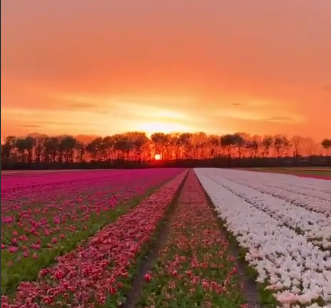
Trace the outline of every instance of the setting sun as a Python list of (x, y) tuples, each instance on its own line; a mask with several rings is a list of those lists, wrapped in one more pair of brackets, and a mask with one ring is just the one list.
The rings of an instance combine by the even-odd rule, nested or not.
[[(176, 293), (176, 307), (208, 306), (212, 307), (263, 306), (302, 308), (331, 308), (331, 296), (328, 255), (331, 250), (330, 209), (326, 200), (331, 200), (331, 17), (331, 0), (254, 0), (115, 1), (105, 0), (87, 1), (1, 0), (1, 215), (6, 218), (1, 223), (1, 307), (64, 307), (135, 306), (162, 307), (173, 303), (172, 295), (160, 297), (154, 289)], [(247, 250), (249, 258), (235, 260), (234, 254), (241, 250)], [(259, 277), (250, 282), (252, 270)], [(316, 264), (308, 271), (304, 263)], [(239, 247), (230, 247), (235, 239)]]

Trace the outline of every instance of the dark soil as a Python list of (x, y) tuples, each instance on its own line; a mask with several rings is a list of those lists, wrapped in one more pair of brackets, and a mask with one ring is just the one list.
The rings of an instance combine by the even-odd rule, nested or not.
[(173, 215), (175, 209), (178, 203), (178, 199), (180, 195), (182, 189), (187, 177), (188, 173), (187, 174), (183, 181), (179, 187), (167, 211), (154, 236), (155, 238), (148, 252), (143, 258), (138, 267), (137, 273), (133, 279), (132, 284), (132, 289), (127, 293), (126, 298), (126, 302), (121, 305), (121, 308), (134, 308), (136, 303), (140, 298), (141, 293), (143, 286), (145, 282), (144, 276), (151, 270), (158, 256), (158, 253), (163, 245), (167, 239), (169, 231), (169, 224)]
[[(185, 178), (178, 190), (162, 222), (155, 235), (155, 239), (152, 244), (147, 254), (139, 264), (137, 273), (132, 282), (132, 288), (128, 293), (126, 297), (126, 302), (122, 304), (121, 308), (135, 308), (135, 304), (139, 301), (142, 289), (145, 282), (144, 276), (151, 270), (158, 256), (158, 253), (167, 239), (169, 231), (169, 226), (175, 209), (178, 203), (178, 199), (180, 195), (183, 186), (187, 178)], [(208, 202), (220, 225), (220, 233), (225, 235), (230, 244), (229, 248), (231, 254), (237, 258), (237, 267), (239, 280), (243, 285), (243, 294), (247, 304), (248, 304), (247, 308), (270, 308), (266, 305), (261, 305), (259, 302), (259, 293), (257, 285), (253, 278), (248, 278), (246, 273), (249, 265), (245, 262), (241, 262), (239, 256), (239, 248), (231, 242), (227, 232), (224, 226), (218, 217), (214, 209), (214, 207), (208, 195), (205, 193)], [(188, 172), (195, 172), (191, 170)]]
[(240, 279), (239, 280), (243, 285), (243, 294), (247, 304), (247, 308), (271, 308), (267, 305), (260, 304), (259, 295), (259, 290), (257, 284), (254, 279), (248, 277), (247, 275), (249, 264), (240, 260), (240, 252), (239, 248), (231, 239), (229, 234), (224, 225), (218, 216), (214, 206), (209, 196), (205, 191), (203, 187), (200, 183), (204, 192), (209, 205), (211, 208), (216, 218), (219, 223), (221, 232), (227, 239), (230, 245), (229, 246), (230, 252), (237, 260), (236, 262), (237, 272)]

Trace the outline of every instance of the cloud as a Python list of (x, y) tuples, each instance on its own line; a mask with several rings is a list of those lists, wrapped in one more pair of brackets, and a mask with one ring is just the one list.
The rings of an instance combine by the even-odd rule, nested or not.
[(303, 119), (302, 117), (296, 116), (275, 116), (273, 117), (261, 119), (261, 121), (267, 122), (282, 123), (302, 123)]
[(287, 115), (285, 116), (279, 115), (279, 112), (275, 106), (262, 107), (259, 103), (260, 107), (247, 107), (245, 104), (245, 107), (237, 109), (235, 108), (229, 108), (219, 109), (214, 113), (219, 117), (226, 118), (234, 120), (247, 121), (253, 121), (257, 123), (260, 122), (279, 123), (283, 123), (298, 124), (305, 123), (306, 119), (302, 116), (284, 109), (282, 113)]
[[(59, 121), (45, 120), (47, 121), (38, 120), (38, 122), (48, 126), (48, 127), (55, 126), (73, 126), (82, 127), (86, 122), (81, 120), (63, 121)], [(99, 127), (103, 125), (101, 124), (92, 122), (91, 124), (89, 121), (88, 125), (91, 126)]]
[(30, 124), (27, 124), (23, 125), (18, 125), (18, 127), (27, 128), (41, 128), (44, 126), (40, 125)]
[(231, 105), (236, 106), (242, 106), (244, 104), (240, 103), (234, 103)]
[(257, 111), (249, 110), (238, 110), (222, 109), (218, 111), (217, 114), (222, 117), (235, 119), (246, 120), (259, 120), (262, 116), (263, 118), (263, 113)]
[(325, 86), (324, 85), (323, 90), (327, 91), (331, 91), (331, 85), (329, 86)]
[(86, 102), (83, 102), (79, 103), (73, 103), (69, 105), (70, 109), (72, 108), (76, 110), (88, 111), (89, 113), (93, 113), (102, 115), (109, 114), (109, 112), (107, 111), (102, 109), (98, 109), (98, 105), (91, 103)]

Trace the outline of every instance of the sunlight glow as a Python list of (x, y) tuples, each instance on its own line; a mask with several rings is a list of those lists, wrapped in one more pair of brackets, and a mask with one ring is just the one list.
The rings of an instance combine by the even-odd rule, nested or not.
[(148, 136), (149, 136), (154, 133), (157, 132), (169, 133), (179, 131), (190, 131), (190, 129), (186, 126), (179, 123), (167, 122), (160, 121), (156, 122), (151, 122), (142, 124), (139, 126), (139, 130), (144, 131), (145, 131)]
[(154, 156), (155, 160), (161, 160), (161, 155), (159, 154), (155, 154), (155, 158)]

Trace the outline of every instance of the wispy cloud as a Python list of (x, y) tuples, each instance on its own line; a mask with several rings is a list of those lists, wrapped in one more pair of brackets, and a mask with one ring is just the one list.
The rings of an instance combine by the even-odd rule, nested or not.
[(109, 111), (105, 110), (101, 108), (97, 105), (92, 103), (85, 103), (81, 102), (83, 103), (74, 103), (69, 105), (70, 109), (89, 112), (89, 113), (93, 113), (103, 115), (109, 114)]
[(278, 123), (305, 123), (305, 118), (299, 115), (286, 112), (287, 116), (278, 115), (276, 110), (272, 109), (268, 110), (269, 109), (257, 108), (245, 108), (247, 109), (241, 108), (243, 109), (228, 109), (220, 110), (216, 113), (222, 117), (227, 118), (250, 121)]
[(27, 124), (23, 125), (17, 125), (17, 127), (26, 128), (40, 128), (44, 127), (42, 125), (30, 124)]
[(273, 117), (261, 119), (261, 121), (267, 122), (282, 123), (295, 123), (296, 121), (292, 117), (284, 116), (277, 116), (279, 117), (275, 116), (277, 117)]
[(264, 115), (260, 113), (262, 112), (244, 110), (224, 109), (223, 110), (219, 110), (217, 113), (219, 116), (228, 118), (244, 120), (259, 120)]

